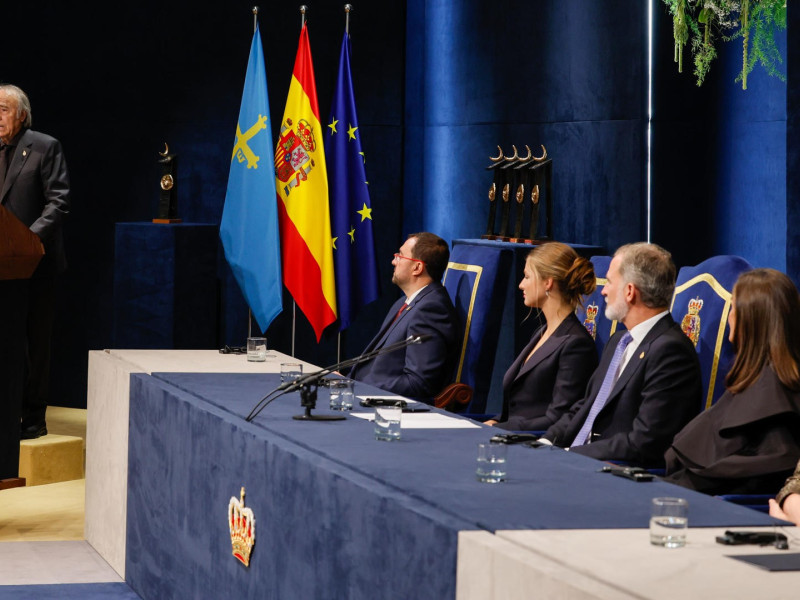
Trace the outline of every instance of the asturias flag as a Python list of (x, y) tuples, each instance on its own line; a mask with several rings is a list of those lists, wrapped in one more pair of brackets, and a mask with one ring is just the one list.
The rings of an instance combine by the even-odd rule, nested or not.
[(220, 229), (220, 234), (226, 258), (245, 298), (262, 331), (266, 331), (272, 321), (282, 310), (282, 295), (279, 228), (275, 198), (275, 185), (266, 76), (260, 34), (257, 26), (251, 47), (232, 156), (227, 189)]
[(361, 307), (377, 299), (379, 294), (378, 273), (374, 247), (372, 212), (365, 169), (365, 160), (361, 144), (350, 66), (350, 36), (345, 32), (340, 55), (339, 72), (326, 136), (333, 244), (338, 310), (341, 330), (346, 329)]
[(319, 341), (324, 329), (337, 319), (336, 300), (326, 165), (307, 26), (303, 25), (287, 101), (275, 154), (276, 182), (282, 243), (282, 259), (284, 283), (297, 304), (311, 324)]

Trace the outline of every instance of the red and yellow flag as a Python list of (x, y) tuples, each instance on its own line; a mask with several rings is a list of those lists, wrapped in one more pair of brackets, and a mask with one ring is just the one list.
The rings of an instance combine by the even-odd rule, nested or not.
[(276, 182), (282, 250), (283, 279), (286, 287), (311, 324), (319, 341), (323, 330), (337, 318), (328, 188), (322, 133), (307, 27), (303, 25), (287, 101), (275, 154)]

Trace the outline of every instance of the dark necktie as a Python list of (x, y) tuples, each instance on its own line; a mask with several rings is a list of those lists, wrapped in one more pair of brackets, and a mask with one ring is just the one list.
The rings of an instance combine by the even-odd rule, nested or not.
[(572, 447), (583, 445), (587, 443), (589, 439), (595, 419), (608, 400), (610, 393), (617, 378), (617, 373), (624, 352), (628, 345), (632, 340), (631, 334), (628, 331), (619, 341), (599, 391), (591, 407), (588, 415), (582, 427), (576, 436), (571, 446)]

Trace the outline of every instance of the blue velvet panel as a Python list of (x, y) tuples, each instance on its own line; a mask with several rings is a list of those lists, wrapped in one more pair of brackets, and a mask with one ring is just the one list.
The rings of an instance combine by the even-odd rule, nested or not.
[[(725, 391), (724, 379), (735, 357), (733, 346), (728, 339), (730, 331), (727, 322), (731, 307), (731, 299), (733, 287), (740, 274), (753, 268), (748, 262), (738, 256), (716, 256), (693, 267), (682, 267), (678, 274), (671, 309), (672, 317), (693, 340), (700, 362), (704, 395), (701, 410), (711, 407)], [(694, 315), (698, 299), (703, 303)]]
[(510, 249), (481, 247), (462, 244), (456, 244), (450, 255), (450, 263), (443, 279), (443, 283), (453, 301), (462, 326), (462, 338), (463, 344), (454, 381), (465, 383), (473, 388), (473, 401), (462, 411), (469, 413), (483, 413), (486, 409), (486, 404), (491, 385), (507, 283), (513, 256)]
[(554, 238), (611, 247), (642, 238), (644, 229), (645, 153), (645, 4), (625, 2), (588, 3), (575, 0), (544, 0), (521, 4), (502, 0), (489, 4), (475, 0), (456, 2), (412, 0), (408, 5), (409, 60), (406, 79), (405, 210), (407, 230), (434, 230), (446, 239), (472, 236), (484, 231), (489, 204), (485, 199), (492, 178), (485, 168), (499, 143), (508, 153), (513, 143), (523, 152), (526, 143), (539, 153), (543, 143), (553, 159)]
[[(517, 446), (509, 448), (509, 481), (496, 486), (475, 481), (475, 444), (494, 433), (489, 427), (465, 430), (405, 430), (399, 443), (375, 442), (371, 423), (351, 417), (335, 424), (294, 421), (291, 416), (301, 412), (297, 395), (286, 395), (267, 407), (251, 425), (242, 416), (279, 381), (276, 375), (230, 374), (133, 374), (131, 382), (126, 580), (144, 598), (195, 597), (324, 598), (454, 598), (458, 530), (647, 527), (652, 496), (681, 494), (691, 504), (693, 526), (767, 525), (773, 521), (755, 512), (661, 482), (644, 485), (597, 472), (600, 462), (556, 449), (533, 450)], [(256, 543), (248, 570), (232, 558), (226, 517), (228, 501), (242, 486), (246, 487), (245, 502), (256, 515)], [(375, 393), (374, 388), (356, 383), (356, 393)], [(327, 393), (322, 391), (320, 405), (327, 403)]]
[(215, 225), (195, 224), (118, 223), (116, 229), (114, 285), (114, 347), (142, 349), (198, 349), (215, 347), (217, 338), (217, 296), (216, 265), (218, 241), (218, 229)]

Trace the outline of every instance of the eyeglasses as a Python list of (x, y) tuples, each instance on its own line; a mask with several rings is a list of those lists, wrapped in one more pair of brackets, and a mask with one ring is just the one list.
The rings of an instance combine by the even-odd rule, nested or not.
[(399, 259), (404, 259), (416, 262), (418, 262), (424, 265), (426, 263), (425, 262), (419, 259), (417, 259), (409, 257), (404, 256), (398, 253), (394, 253), (394, 258)]

